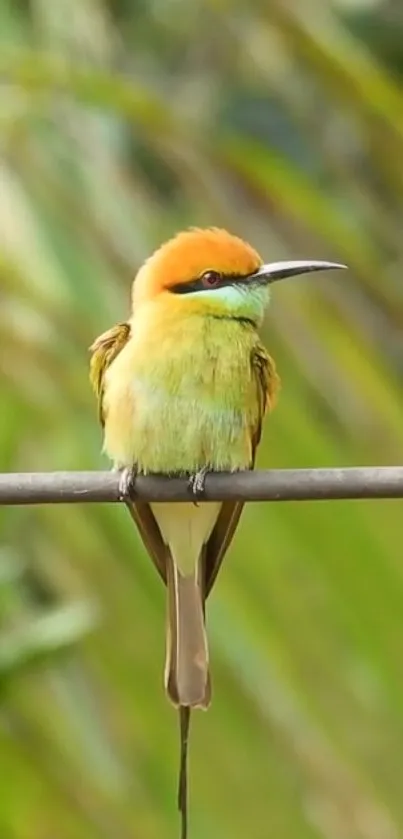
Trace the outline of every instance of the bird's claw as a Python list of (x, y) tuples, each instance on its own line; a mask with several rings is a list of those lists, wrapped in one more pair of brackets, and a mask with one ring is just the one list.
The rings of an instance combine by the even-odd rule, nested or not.
[(189, 486), (192, 493), (194, 497), (194, 502), (197, 507), (198, 501), (204, 496), (205, 492), (205, 482), (206, 476), (209, 471), (207, 467), (204, 467), (197, 472), (189, 477)]
[(135, 490), (135, 486), (137, 471), (135, 467), (127, 467), (121, 470), (119, 485), (119, 496), (121, 501), (126, 501), (132, 499)]

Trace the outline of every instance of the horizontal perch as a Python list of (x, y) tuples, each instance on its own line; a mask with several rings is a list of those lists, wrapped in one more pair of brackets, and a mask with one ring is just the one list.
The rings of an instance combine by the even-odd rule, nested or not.
[[(282, 501), (375, 498), (403, 498), (403, 466), (385, 466), (381, 467), (365, 467), (318, 469), (296, 469), (249, 471), (234, 473), (207, 474), (205, 484), (205, 501), (239, 500), (246, 501)], [(119, 489), (119, 474), (115, 472), (53, 472), (49, 473), (0, 473), (0, 505), (11, 505), (55, 503), (110, 502), (123, 501)], [(151, 475), (136, 478), (135, 496), (144, 501), (188, 501), (192, 498), (186, 478)]]

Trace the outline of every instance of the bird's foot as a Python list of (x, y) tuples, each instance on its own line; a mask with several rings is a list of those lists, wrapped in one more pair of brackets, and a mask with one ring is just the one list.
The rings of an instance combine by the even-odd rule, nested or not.
[(197, 472), (189, 477), (189, 487), (192, 494), (194, 498), (194, 502), (197, 507), (198, 505), (198, 501), (204, 496), (205, 492), (205, 482), (206, 476), (209, 471), (207, 467), (204, 467)]
[(135, 493), (135, 486), (137, 474), (137, 470), (135, 466), (130, 467), (126, 467), (121, 470), (120, 478), (119, 483), (119, 496), (121, 501), (125, 501), (132, 500)]

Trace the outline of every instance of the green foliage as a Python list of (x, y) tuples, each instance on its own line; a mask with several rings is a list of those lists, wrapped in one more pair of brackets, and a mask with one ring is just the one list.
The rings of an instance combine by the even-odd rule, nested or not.
[[(98, 333), (127, 315), (131, 279), (144, 257), (167, 236), (187, 225), (221, 224), (249, 239), (267, 259), (314, 257), (348, 262), (349, 273), (303, 278), (276, 287), (265, 339), (284, 381), (279, 406), (266, 428), (260, 466), (287, 467), (399, 462), (403, 444), (403, 288), (402, 284), (403, 96), (396, 76), (402, 65), (403, 16), (396, 11), (393, 34), (385, 3), (353, 15), (324, 0), (249, 2), (108, 2), (104, 0), (1, 0), (0, 227), (0, 469), (7, 470), (104, 468), (95, 403), (89, 388), (87, 347)], [(401, 503), (375, 501), (255, 505), (249, 507), (208, 608), (214, 681), (214, 703), (208, 715), (194, 714), (191, 748), (191, 837), (252, 836), (256, 839), (395, 839), (403, 833), (403, 739)], [(177, 721), (162, 692), (164, 593), (123, 508), (73, 505), (0, 510), (0, 829), (2, 839), (120, 839), (176, 836)], [(393, 36), (393, 60), (385, 61), (385, 42)]]

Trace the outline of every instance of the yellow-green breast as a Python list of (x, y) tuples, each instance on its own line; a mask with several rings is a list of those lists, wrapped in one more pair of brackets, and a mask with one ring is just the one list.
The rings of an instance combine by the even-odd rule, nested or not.
[(205, 466), (213, 470), (233, 470), (250, 467), (251, 461), (251, 428), (256, 424), (258, 413), (258, 394), (251, 363), (252, 352), (258, 341), (257, 331), (251, 323), (193, 312), (183, 319), (173, 318), (167, 324), (142, 308), (132, 320), (132, 338), (113, 362), (106, 375), (104, 404), (106, 416), (104, 449), (118, 466), (136, 464), (140, 472), (160, 472), (164, 473), (195, 472)]

